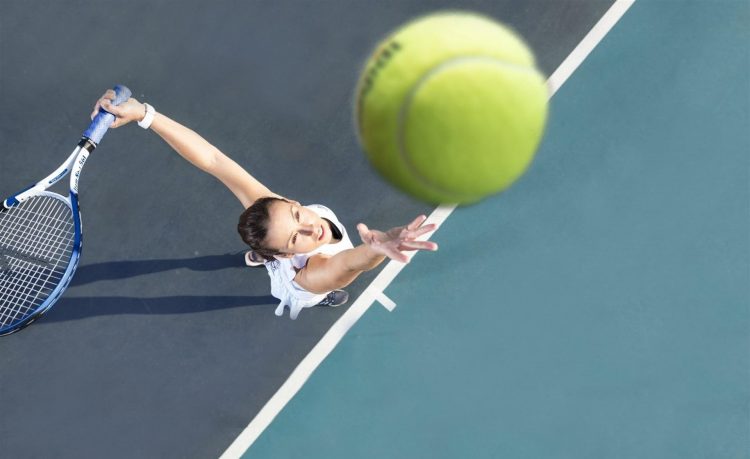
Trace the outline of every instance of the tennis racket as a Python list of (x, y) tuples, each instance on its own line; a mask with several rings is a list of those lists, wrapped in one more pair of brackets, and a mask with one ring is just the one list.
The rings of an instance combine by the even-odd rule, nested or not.
[[(82, 247), (82, 230), (78, 196), (78, 182), (83, 167), (90, 153), (94, 150), (116, 117), (101, 108), (71, 155), (53, 172), (39, 182), (4, 200), (0, 209), (0, 336), (18, 331), (31, 323), (47, 311), (60, 297), (68, 285), (77, 267)], [(64, 177), (70, 172), (69, 198), (46, 190)], [(116, 94), (115, 105), (128, 100), (131, 94), (128, 88), (119, 85), (114, 88)]]

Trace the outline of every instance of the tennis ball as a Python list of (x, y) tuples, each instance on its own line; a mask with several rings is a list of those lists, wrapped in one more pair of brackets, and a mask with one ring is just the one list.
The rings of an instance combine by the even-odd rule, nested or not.
[(547, 116), (548, 92), (544, 76), (536, 69), (534, 55), (521, 38), (508, 28), (489, 18), (475, 13), (450, 11), (430, 14), (408, 23), (396, 30), (378, 45), (367, 62), (357, 85), (355, 107), (355, 119), (361, 144), (374, 167), (395, 186), (417, 198), (433, 203), (470, 204), (507, 188), (529, 167), (542, 136)]

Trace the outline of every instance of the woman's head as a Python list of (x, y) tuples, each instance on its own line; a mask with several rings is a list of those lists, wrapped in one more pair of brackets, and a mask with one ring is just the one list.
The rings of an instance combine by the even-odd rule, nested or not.
[(276, 256), (287, 257), (296, 254), (309, 252), (331, 241), (332, 236), (328, 223), (316, 213), (306, 208), (297, 202), (275, 197), (265, 197), (257, 200), (241, 214), (238, 226), (238, 231), (242, 239), (259, 255), (269, 260)]

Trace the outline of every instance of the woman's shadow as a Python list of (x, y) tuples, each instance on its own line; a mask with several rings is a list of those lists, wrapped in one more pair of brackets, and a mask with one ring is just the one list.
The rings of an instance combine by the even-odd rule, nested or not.
[[(76, 320), (87, 317), (106, 315), (133, 314), (183, 314), (250, 306), (275, 304), (278, 300), (269, 295), (255, 296), (203, 296), (187, 295), (156, 297), (133, 297), (111, 296), (87, 297), (70, 297), (64, 295), (53, 309), (54, 313), (46, 315), (45, 322)], [(135, 260), (99, 263), (79, 266), (70, 285), (75, 286), (101, 281), (119, 280), (178, 269), (186, 269), (194, 271), (212, 271), (245, 268), (242, 254), (211, 255), (181, 259)]]

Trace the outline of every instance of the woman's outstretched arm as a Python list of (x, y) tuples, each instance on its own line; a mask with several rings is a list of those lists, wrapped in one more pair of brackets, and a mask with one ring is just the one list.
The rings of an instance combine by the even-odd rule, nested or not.
[[(152, 123), (150, 129), (156, 133), (179, 154), (193, 165), (217, 178), (235, 195), (242, 204), (244, 209), (248, 207), (259, 198), (266, 196), (278, 196), (257, 180), (238, 164), (194, 131), (161, 113), (156, 113)], [(117, 117), (111, 127), (116, 128), (124, 125), (132, 121), (139, 121), (144, 118), (146, 111), (145, 105), (133, 98), (115, 107), (111, 102), (115, 96), (114, 91), (108, 90), (97, 102), (92, 116), (96, 114), (100, 106)]]
[(409, 258), (404, 252), (420, 250), (435, 251), (439, 248), (435, 242), (416, 240), (420, 237), (436, 229), (436, 224), (423, 225), (427, 217), (421, 215), (408, 225), (394, 228), (384, 232), (372, 229), (363, 224), (359, 224), (357, 228), (363, 243), (357, 247), (343, 251), (333, 256), (315, 255), (309, 259), (306, 266), (297, 273), (294, 280), (303, 288), (314, 293), (324, 293), (347, 286), (361, 274), (374, 268), (388, 258), (401, 262), (407, 262)]

